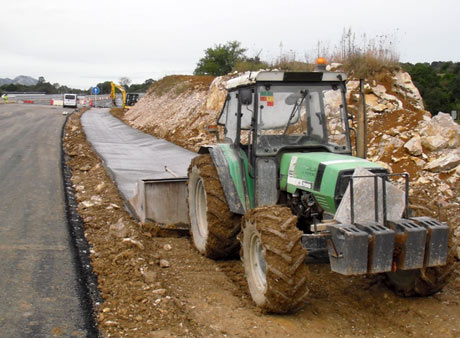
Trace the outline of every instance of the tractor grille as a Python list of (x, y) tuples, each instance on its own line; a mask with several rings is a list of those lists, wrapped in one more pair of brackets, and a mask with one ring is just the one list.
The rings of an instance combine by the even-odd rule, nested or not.
[(315, 198), (317, 202), (320, 206), (321, 208), (325, 210), (329, 210), (329, 207), (327, 201), (325, 197), (320, 195), (315, 195)]

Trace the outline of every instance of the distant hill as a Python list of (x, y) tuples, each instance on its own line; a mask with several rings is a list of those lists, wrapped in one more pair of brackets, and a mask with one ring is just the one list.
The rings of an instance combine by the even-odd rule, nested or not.
[(15, 79), (4, 78), (0, 78), (0, 86), (11, 84), (18, 84), (28, 86), (32, 86), (37, 84), (38, 80), (28, 76), (21, 75), (14, 78)]

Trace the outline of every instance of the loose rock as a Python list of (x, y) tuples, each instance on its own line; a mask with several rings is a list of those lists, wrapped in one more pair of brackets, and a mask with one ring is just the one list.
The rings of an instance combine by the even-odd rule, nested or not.
[(106, 183), (102, 182), (96, 186), (96, 191), (97, 193), (101, 193), (104, 189), (105, 188), (105, 184)]
[(134, 245), (140, 249), (140, 250), (144, 250), (144, 246), (140, 241), (129, 238), (124, 238), (123, 241), (125, 243)]
[(157, 276), (155, 272), (150, 270), (147, 270), (143, 272), (143, 275), (145, 283), (149, 284), (153, 283), (156, 279)]
[(112, 236), (120, 238), (123, 238), (127, 236), (128, 231), (124, 223), (123, 222), (122, 218), (120, 218), (117, 223), (113, 224), (109, 227), (109, 232)]
[(456, 152), (448, 154), (439, 158), (435, 159), (427, 164), (424, 169), (434, 172), (448, 171), (454, 168), (458, 165), (460, 164), (460, 150)]
[(404, 146), (409, 152), (411, 154), (415, 156), (417, 156), (421, 155), (423, 151), (422, 146), (421, 139), (419, 135), (416, 135), (405, 144)]
[(91, 169), (91, 165), (89, 164), (82, 166), (79, 168), (81, 172), (82, 171), (89, 171)]
[(159, 264), (161, 268), (166, 268), (170, 267), (170, 265), (169, 261), (168, 261), (164, 259), (160, 259), (160, 260)]

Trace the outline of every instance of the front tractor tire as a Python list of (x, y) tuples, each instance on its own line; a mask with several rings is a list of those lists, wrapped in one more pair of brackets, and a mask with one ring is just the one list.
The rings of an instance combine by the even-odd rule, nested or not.
[(297, 229), (297, 217), (293, 215), (289, 208), (281, 206), (268, 206), (264, 207), (258, 207), (247, 212), (243, 218), (240, 238), (242, 249), (242, 258), (249, 290), (253, 300), (264, 312), (275, 313), (282, 313), (293, 312), (303, 307), (309, 291), (307, 285), (308, 268), (305, 263), (306, 251), (301, 244), (301, 231)]
[(191, 225), (191, 233), (194, 244), (198, 251), (209, 258), (216, 259), (223, 259), (238, 255), (239, 243), (236, 237), (240, 230), (240, 217), (231, 213), (228, 207), (222, 186), (219, 180), (218, 174), (210, 155), (201, 155), (193, 159), (188, 170), (188, 197), (189, 213)]

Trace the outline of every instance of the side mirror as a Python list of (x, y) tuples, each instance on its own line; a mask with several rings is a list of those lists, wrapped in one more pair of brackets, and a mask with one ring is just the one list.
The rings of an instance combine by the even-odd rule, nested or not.
[(252, 104), (252, 98), (253, 96), (252, 89), (246, 88), (240, 88), (238, 92), (238, 99), (240, 104), (243, 105), (248, 105)]

